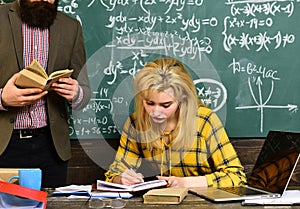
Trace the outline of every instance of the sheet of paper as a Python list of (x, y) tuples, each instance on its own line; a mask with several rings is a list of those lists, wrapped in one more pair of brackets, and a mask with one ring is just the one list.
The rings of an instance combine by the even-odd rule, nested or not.
[(54, 192), (50, 193), (53, 195), (68, 195), (89, 196), (91, 194), (92, 186), (93, 185), (70, 185), (68, 186), (60, 187), (56, 188)]
[(256, 199), (246, 200), (241, 203), (244, 205), (290, 205), (298, 203), (300, 203), (300, 190), (288, 190), (279, 198), (264, 198)]
[(167, 182), (164, 180), (154, 180), (140, 183), (129, 186), (125, 185), (108, 182), (101, 180), (97, 180), (97, 190), (101, 191), (112, 192), (134, 192), (151, 189), (154, 188), (162, 187), (167, 185)]
[(70, 185), (68, 186), (55, 188), (55, 192), (51, 193), (54, 194), (63, 194), (67, 195), (69, 194), (68, 198), (84, 198), (82, 195), (83, 192), (87, 192), (86, 198), (90, 198), (88, 197), (91, 196), (91, 198), (130, 198), (134, 196), (131, 193), (127, 192), (106, 192), (92, 191), (92, 185)]
[(78, 191), (84, 191), (91, 192), (92, 188), (92, 185), (68, 185), (70, 186), (59, 187), (54, 190), (57, 191), (65, 192), (69, 191), (71, 192)]
[[(92, 191), (91, 193), (91, 198), (117, 198), (127, 199), (133, 197), (133, 195), (131, 193), (127, 192), (102, 192)], [(90, 198), (90, 197), (81, 197), (77, 195), (71, 195), (67, 197), (71, 199), (80, 198)]]
[(91, 195), (93, 199), (94, 198), (130, 198), (134, 196), (131, 193), (127, 192), (104, 192), (92, 191)]

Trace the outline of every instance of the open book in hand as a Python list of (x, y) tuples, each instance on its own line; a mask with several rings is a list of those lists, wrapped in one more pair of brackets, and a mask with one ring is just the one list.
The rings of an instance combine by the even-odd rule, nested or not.
[(121, 192), (135, 192), (152, 189), (152, 188), (156, 188), (163, 187), (167, 185), (167, 182), (164, 180), (154, 180), (140, 183), (132, 185), (129, 186), (120, 184), (112, 183), (100, 180), (97, 180), (97, 185), (96, 189), (99, 191)]
[(24, 69), (20, 71), (20, 75), (16, 81), (15, 83), (18, 87), (27, 88), (31, 88), (35, 87), (40, 88), (44, 90), (48, 90), (50, 88), (51, 84), (56, 82), (61, 78), (66, 77), (70, 77), (73, 71), (73, 70), (66, 69), (62, 70), (58, 70), (53, 72), (48, 76), (45, 70), (44, 69), (37, 60), (34, 59), (29, 66), (28, 66)]

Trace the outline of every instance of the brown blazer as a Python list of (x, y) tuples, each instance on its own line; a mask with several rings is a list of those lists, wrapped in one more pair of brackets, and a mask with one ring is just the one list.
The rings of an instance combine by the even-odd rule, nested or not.
[[(83, 108), (89, 101), (91, 94), (87, 72), (85, 66), (86, 58), (81, 25), (75, 20), (58, 11), (57, 17), (50, 29), (50, 38), (48, 66), (46, 70), (49, 74), (55, 70), (70, 68), (74, 70), (72, 77), (77, 79), (84, 92), (84, 98), (80, 105), (76, 109)], [(18, 1), (0, 6), (0, 88), (3, 88), (8, 80), (16, 73), (24, 68), (23, 56), (22, 33), (22, 21), (21, 23)], [(49, 123), (55, 147), (58, 154), (62, 160), (67, 160), (71, 158), (71, 152), (69, 134), (69, 130), (67, 120), (66, 102), (64, 98), (55, 93), (50, 91), (47, 96), (47, 110)], [(0, 111), (0, 156), (4, 151), (9, 143), (17, 113), (20, 108), (8, 107), (8, 111)]]

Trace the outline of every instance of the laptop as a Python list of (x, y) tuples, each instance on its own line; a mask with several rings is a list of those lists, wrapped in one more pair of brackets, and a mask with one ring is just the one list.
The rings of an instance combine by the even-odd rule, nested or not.
[(277, 131), (269, 131), (253, 169), (247, 180), (247, 185), (244, 185), (236, 187), (214, 188), (199, 188), (201, 187), (190, 188), (189, 192), (210, 200), (216, 202), (235, 201), (259, 198), (277, 198), (281, 196), (287, 188), (290, 180), (300, 158), (300, 133)]

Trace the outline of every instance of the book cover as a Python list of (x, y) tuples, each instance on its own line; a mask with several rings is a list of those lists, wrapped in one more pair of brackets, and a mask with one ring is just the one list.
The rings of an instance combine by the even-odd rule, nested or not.
[(56, 82), (60, 79), (58, 78), (66, 77), (70, 77), (73, 71), (68, 69), (60, 70), (55, 71), (48, 76), (44, 69), (43, 68), (38, 61), (34, 59), (30, 65), (25, 68), (25, 69), (21, 70), (19, 78), (17, 79), (15, 83), (18, 87), (25, 88), (30, 88), (35, 87), (40, 88), (44, 90), (48, 90), (50, 88), (51, 84)]
[(112, 183), (100, 180), (97, 180), (97, 184), (96, 189), (99, 191), (119, 192), (135, 192), (152, 189), (153, 188), (163, 187), (167, 185), (167, 182), (164, 180), (154, 180), (140, 183), (132, 185), (129, 186), (120, 184)]
[(188, 189), (186, 188), (163, 188), (159, 189), (154, 189), (150, 190), (146, 193), (143, 195), (144, 203), (147, 204), (180, 204), (187, 195), (188, 193)]
[[(5, 181), (7, 182), (11, 177), (19, 175), (18, 174), (19, 168), (0, 168), (0, 181)], [(9, 183), (14, 183), (18, 181), (18, 179), (14, 179)]]

